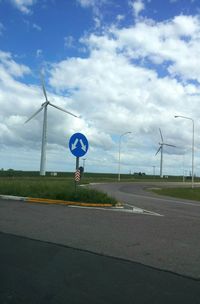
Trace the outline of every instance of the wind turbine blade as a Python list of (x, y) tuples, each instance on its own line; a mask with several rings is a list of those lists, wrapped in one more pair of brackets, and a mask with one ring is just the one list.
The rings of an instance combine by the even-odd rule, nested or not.
[(160, 127), (159, 129), (161, 138), (161, 139), (163, 143), (163, 138), (162, 133)]
[(175, 147), (177, 146), (173, 145), (164, 143), (163, 144), (167, 146)]
[(64, 109), (62, 109), (62, 108), (55, 105), (49, 102), (49, 106), (50, 105), (55, 108), (64, 112), (78, 118), (78, 116)]
[(43, 111), (41, 110), (45, 107), (43, 106), (41, 106), (39, 110), (38, 110), (29, 118), (24, 122), (26, 123), (36, 116), (40, 111)]
[(42, 71), (40, 74), (42, 87), (46, 102), (48, 102), (47, 93), (46, 92), (44, 80), (44, 75), (43, 77)]
[(161, 146), (160, 146), (155, 155), (156, 156), (159, 152), (161, 150)]

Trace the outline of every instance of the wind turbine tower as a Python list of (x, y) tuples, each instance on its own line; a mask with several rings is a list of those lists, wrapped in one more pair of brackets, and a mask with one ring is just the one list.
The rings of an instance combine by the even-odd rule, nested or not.
[(44, 81), (43, 75), (41, 73), (41, 80), (42, 88), (45, 99), (45, 101), (37, 111), (29, 118), (25, 121), (25, 123), (29, 122), (32, 119), (40, 112), (44, 109), (43, 122), (42, 138), (41, 153), (40, 171), (40, 175), (42, 176), (45, 176), (46, 172), (46, 154), (47, 136), (47, 108), (49, 105), (57, 109), (75, 117), (79, 117), (74, 114), (62, 108), (55, 105), (48, 100), (46, 91)]
[(161, 138), (161, 142), (159, 144), (160, 146), (157, 151), (155, 155), (156, 155), (160, 152), (161, 155), (160, 160), (160, 177), (163, 178), (163, 148), (164, 146), (177, 147), (174, 145), (168, 144), (164, 142), (162, 134), (160, 127), (159, 130)]

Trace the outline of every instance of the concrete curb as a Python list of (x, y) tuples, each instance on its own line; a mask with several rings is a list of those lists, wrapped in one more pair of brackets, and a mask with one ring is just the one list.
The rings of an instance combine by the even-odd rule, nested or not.
[(7, 195), (0, 195), (0, 199), (8, 199), (22, 201), (26, 201), (26, 197), (15, 196)]
[(70, 206), (70, 205), (74, 206), (93, 207), (106, 207), (121, 208), (121, 205), (115, 206), (114, 206), (111, 204), (106, 204), (90, 203), (78, 202), (59, 200), (48, 199), (40, 198), (24, 197), (5, 195), (0, 195), (0, 198), (3, 199), (8, 199), (22, 201), (30, 203), (34, 203), (51, 204), (66, 205)]
[[(22, 201), (27, 203), (50, 204), (62, 205), (78, 207), (83, 207), (96, 208), (98, 209), (107, 207), (108, 209), (109, 210), (120, 211), (120, 208), (123, 212), (127, 212), (136, 214), (151, 215), (156, 215), (161, 216), (163, 215), (157, 213), (146, 210), (127, 204), (128, 203), (123, 204), (119, 203), (115, 206), (111, 204), (104, 204), (90, 203), (76, 202), (60, 200), (46, 199), (42, 198), (22, 197), (7, 195), (0, 195), (0, 199), (6, 199)], [(129, 210), (124, 207), (125, 205), (129, 206)]]
[(77, 206), (92, 207), (113, 207), (113, 205), (111, 204), (102, 204), (92, 203), (76, 202), (60, 200), (45, 199), (41, 198), (34, 198), (28, 197), (26, 200), (26, 202), (32, 203), (36, 203), (53, 204), (71, 205)]

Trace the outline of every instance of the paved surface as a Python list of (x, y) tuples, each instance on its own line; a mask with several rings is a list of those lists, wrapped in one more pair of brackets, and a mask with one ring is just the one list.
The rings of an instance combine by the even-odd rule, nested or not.
[(59, 304), (63, 303), (94, 304), (115, 304), (119, 303), (134, 304), (148, 303), (158, 304), (163, 303), (178, 304), (199, 303), (200, 293), (200, 282), (185, 278), (169, 273), (157, 270), (135, 263), (107, 257), (94, 254), (61, 246), (0, 233), (0, 241), (1, 245), (0, 256), (1, 265), (0, 278), (0, 303), (5, 304), (9, 303), (30, 304)]
[[(189, 202), (163, 198), (143, 192), (142, 185), (128, 184), (113, 184), (97, 186), (109, 192), (114, 192), (117, 197), (124, 201), (146, 209), (157, 212), (163, 215), (162, 217), (127, 213), (101, 210), (87, 209), (83, 209), (53, 205), (49, 206), (43, 205), (29, 204), (22, 202), (0, 200), (0, 231), (4, 232), (69, 246), (94, 252), (138, 262), (154, 267), (167, 270), (199, 279), (200, 275), (200, 206), (198, 202)], [(132, 193), (126, 193), (123, 191), (132, 191)]]
[[(150, 219), (142, 218), (139, 227), (136, 221), (136, 233), (133, 234), (134, 238), (137, 233), (141, 234), (137, 237), (143, 242), (138, 241), (142, 250), (141, 255), (135, 259), (151, 265), (166, 268), (176, 272), (200, 278), (200, 246), (199, 242), (200, 238), (200, 202), (198, 202), (168, 197), (160, 196), (148, 190), (152, 188), (169, 187), (182, 187), (186, 186), (191, 187), (190, 183), (186, 184), (182, 183), (145, 183), (140, 182), (136, 183), (119, 183), (95, 185), (94, 188), (104, 191), (129, 205), (133, 205), (137, 207), (146, 209), (163, 215), (163, 218), (153, 218), (153, 224)], [(148, 256), (144, 257), (146, 252)], [(200, 185), (197, 183), (196, 187)]]
[(149, 190), (153, 188), (174, 187), (183, 187), (186, 185), (191, 188), (191, 184), (177, 183), (154, 183), (148, 182), (144, 183), (140, 182), (134, 183), (123, 183), (101, 184), (97, 184), (92, 187), (104, 191), (111, 195), (115, 197), (119, 200), (138, 207), (146, 209), (163, 214), (166, 216), (169, 215), (170, 216), (176, 213), (176, 215), (184, 215), (186, 214), (190, 216), (199, 218), (200, 212), (200, 202), (173, 198), (171, 197), (166, 197), (155, 194)]
[[(118, 290), (113, 294), (115, 304), (120, 299), (116, 277), (114, 270), (118, 265), (115, 258), (120, 258), (122, 265), (129, 265), (130, 275), (126, 266), (119, 280), (127, 293), (131, 295), (131, 286), (136, 286), (135, 294), (139, 295), (142, 285), (154, 294), (154, 300), (143, 297), (144, 301), (136, 302), (121, 301), (121, 303), (163, 303), (163, 300), (157, 301), (156, 294), (156, 289), (160, 292), (160, 296), (167, 299), (171, 294), (171, 299), (177, 296), (181, 299), (188, 299), (185, 303), (200, 303), (196, 300), (199, 296), (200, 270), (200, 203), (192, 201), (187, 201), (157, 196), (148, 192), (143, 188), (150, 187), (157, 187), (157, 185), (136, 183), (129, 184), (119, 183), (121, 184), (95, 185), (96, 188), (103, 190), (113, 195), (130, 206), (135, 206), (159, 213), (164, 216), (158, 216), (128, 213), (119, 211), (86, 209), (53, 205), (48, 206), (15, 201), (0, 200), (0, 232), (7, 233), (1, 236), (0, 258), (1, 262), (0, 266), (3, 271), (1, 278), (5, 283), (0, 291), (9, 290), (8, 285), (13, 286), (19, 277), (14, 293), (17, 298), (17, 292), (23, 292), (19, 285), (21, 280), (23, 286), (36, 293), (38, 289), (44, 299), (38, 303), (46, 303), (45, 294), (49, 295), (47, 289), (54, 285), (61, 267), (56, 256), (51, 256), (51, 246), (59, 249), (61, 244), (72, 248), (65, 248), (66, 255), (74, 248), (92, 252), (74, 251), (81, 253), (76, 257), (81, 260), (83, 255), (95, 256), (93, 267), (101, 258), (110, 261), (105, 263), (105, 274)], [(85, 279), (90, 262), (86, 261), (84, 265), (79, 265), (70, 275), (75, 277), (73, 288), (82, 288), (82, 281), (76, 281), (76, 275), (79, 276), (79, 266)], [(97, 286), (98, 276), (93, 269), (88, 274), (85, 284), (87, 285), (87, 281), (95, 283), (97, 294), (101, 294)], [(43, 262), (48, 267), (41, 270), (41, 275), (45, 279), (41, 282), (36, 283), (38, 274), (34, 272), (35, 267), (39, 270)], [(177, 279), (169, 279), (169, 285), (163, 276), (166, 272), (155, 270), (160, 269), (172, 272), (167, 274)], [(65, 274), (61, 275), (62, 286), (70, 284), (65, 277), (70, 274), (66, 270)], [(71, 255), (67, 263), (64, 255), (58, 255), (62, 262), (71, 264)], [(45, 242), (22, 241), (21, 236)], [(112, 303), (110, 299), (106, 301), (102, 294), (99, 303)], [(62, 299), (56, 298), (56, 303), (61, 303), (66, 296), (65, 290)], [(24, 303), (22, 302), (12, 302), (12, 297), (1, 303)], [(84, 298), (88, 295), (81, 289), (79, 296)], [(31, 278), (30, 287), (27, 280), (29, 269)], [(155, 278), (155, 285), (152, 277), (153, 273), (161, 274)], [(101, 282), (104, 292), (108, 295), (105, 284)], [(14, 253), (19, 251), (19, 255), (12, 261)], [(167, 303), (184, 303), (182, 300), (180, 302), (171, 300)], [(13, 234), (20, 237), (15, 239), (7, 234)], [(50, 271), (51, 262), (55, 269)], [(179, 288), (183, 283), (182, 295)], [(73, 303), (85, 303), (77, 302), (76, 296)], [(114, 260), (115, 267), (111, 268)], [(191, 294), (187, 292), (191, 287)], [(90, 299), (94, 299), (93, 292)], [(54, 243), (54, 245), (45, 243), (47, 242)], [(112, 265), (109, 271), (108, 264)], [(137, 277), (132, 274), (136, 271)], [(69, 292), (70, 298), (74, 297)], [(97, 299), (92, 303), (98, 303)], [(55, 286), (54, 295), (57, 291)], [(155, 267), (153, 269), (145, 266)], [(138, 278), (140, 272), (141, 280)], [(44, 294), (41, 293), (44, 287)], [(149, 270), (145, 274), (145, 269)], [(103, 281), (107, 282), (103, 276)], [(96, 253), (101, 255), (92, 255)]]

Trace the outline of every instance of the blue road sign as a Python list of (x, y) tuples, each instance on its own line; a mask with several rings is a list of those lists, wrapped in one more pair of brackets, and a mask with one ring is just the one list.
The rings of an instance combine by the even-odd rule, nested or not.
[(72, 135), (69, 141), (69, 148), (72, 154), (77, 157), (81, 157), (85, 155), (87, 152), (89, 145), (87, 138), (81, 133), (76, 133)]

